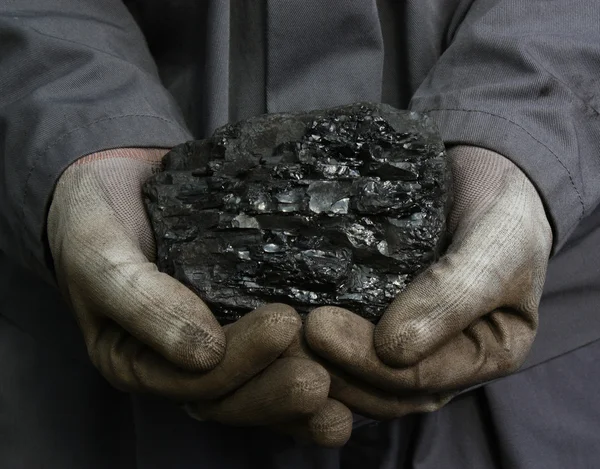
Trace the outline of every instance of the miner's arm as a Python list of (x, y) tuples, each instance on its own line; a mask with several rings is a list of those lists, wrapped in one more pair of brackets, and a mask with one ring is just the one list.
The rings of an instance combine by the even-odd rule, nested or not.
[(575, 7), (571, 1), (475, 0), (463, 19), (454, 23), (459, 25), (447, 32), (448, 47), (415, 95), (411, 103), (411, 109), (430, 113), (438, 125), (447, 144), (464, 144), (490, 149), (510, 159), (526, 173), (541, 195), (553, 227), (555, 252), (562, 245), (578, 223), (597, 206), (600, 196), (600, 12), (596, 0), (579, 1)]
[(48, 252), (45, 240), (45, 220), (54, 185), (64, 169), (81, 156), (102, 150), (120, 147), (168, 147), (190, 138), (173, 100), (160, 83), (155, 65), (148, 51), (143, 35), (123, 4), (116, 0), (11, 0), (0, 4), (0, 116), (2, 145), (0, 151), (0, 248), (23, 264), (43, 274), (48, 274)]

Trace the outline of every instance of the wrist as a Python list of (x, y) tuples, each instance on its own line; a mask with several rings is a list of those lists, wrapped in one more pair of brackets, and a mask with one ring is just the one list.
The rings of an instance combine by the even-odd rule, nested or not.
[(116, 148), (97, 152), (81, 157), (71, 165), (74, 166), (85, 164), (96, 161), (108, 159), (121, 158), (131, 159), (140, 161), (144, 161), (153, 164), (159, 164), (164, 156), (171, 149), (165, 148)]

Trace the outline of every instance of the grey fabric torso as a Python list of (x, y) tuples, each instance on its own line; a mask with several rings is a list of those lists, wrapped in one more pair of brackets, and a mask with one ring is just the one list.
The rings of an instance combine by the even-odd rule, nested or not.
[(399, 108), (406, 108), (412, 96), (442, 52), (448, 36), (463, 12), (460, 0), (401, 2), (390, 0), (336, 0), (325, 3), (314, 0), (302, 2), (212, 0), (184, 6), (179, 3), (159, 0), (135, 1), (126, 2), (145, 33), (164, 84), (175, 97), (193, 134), (198, 138), (208, 135), (218, 126), (262, 113), (308, 110), (362, 101), (385, 102)]

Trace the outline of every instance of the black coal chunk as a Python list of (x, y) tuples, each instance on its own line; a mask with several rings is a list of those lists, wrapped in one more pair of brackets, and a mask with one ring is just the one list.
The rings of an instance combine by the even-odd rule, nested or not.
[(164, 171), (153, 176), (144, 186), (144, 197), (157, 242), (159, 269), (177, 278), (207, 302), (221, 323), (233, 321), (266, 302), (285, 302), (304, 314), (321, 305), (339, 305), (374, 321), (416, 274), (436, 260), (445, 246), (445, 221), (450, 203), (450, 172), (443, 144), (428, 117), (378, 104), (362, 103), (299, 114), (269, 114), (219, 128), (210, 139), (188, 142), (173, 149), (164, 157)]

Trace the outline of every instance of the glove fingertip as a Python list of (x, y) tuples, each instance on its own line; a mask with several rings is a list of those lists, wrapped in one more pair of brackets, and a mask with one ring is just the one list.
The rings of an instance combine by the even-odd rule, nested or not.
[(424, 349), (421, 338), (424, 332), (416, 324), (408, 323), (402, 326), (401, 330), (397, 330), (391, 331), (383, 325), (376, 326), (374, 336), (374, 345), (377, 355), (384, 364), (397, 368), (415, 365), (427, 355), (428, 351)]
[(251, 341), (255, 343), (265, 350), (270, 349), (275, 356), (282, 354), (295, 340), (302, 326), (302, 319), (295, 309), (288, 305), (275, 303), (271, 303), (262, 306), (244, 316), (226, 330), (227, 337), (238, 337), (241, 332), (249, 336)]
[(171, 360), (175, 363), (189, 371), (207, 371), (214, 368), (224, 358), (226, 347), (226, 343), (225, 336), (221, 328), (214, 328), (204, 324), (198, 325), (189, 324), (180, 330), (181, 335), (181, 339), (178, 344), (173, 347)]
[(347, 443), (351, 436), (353, 424), (353, 418), (351, 410), (339, 402), (329, 398), (327, 405), (327, 411), (315, 415), (309, 419), (308, 426), (311, 440), (320, 446), (330, 448), (338, 448), (343, 446)]
[(310, 348), (320, 354), (327, 355), (333, 344), (346, 339), (346, 335), (340, 335), (339, 332), (348, 331), (354, 328), (356, 322), (363, 319), (346, 309), (333, 306), (323, 306), (316, 309), (310, 312), (305, 321), (304, 327), (305, 331), (305, 338)]

